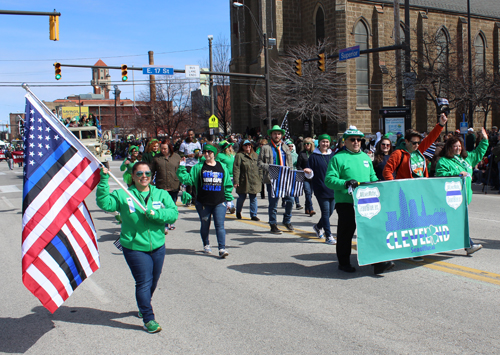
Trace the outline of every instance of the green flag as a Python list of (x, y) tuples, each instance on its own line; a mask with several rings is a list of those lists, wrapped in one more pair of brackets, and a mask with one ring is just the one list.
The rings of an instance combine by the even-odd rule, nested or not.
[(468, 213), (466, 190), (464, 179), (457, 177), (451, 178), (435, 178), (407, 179), (379, 182), (363, 185), (355, 189), (353, 195), (357, 229), (358, 261), (360, 266), (384, 261), (408, 258), (449, 251), (469, 247), (469, 236)]

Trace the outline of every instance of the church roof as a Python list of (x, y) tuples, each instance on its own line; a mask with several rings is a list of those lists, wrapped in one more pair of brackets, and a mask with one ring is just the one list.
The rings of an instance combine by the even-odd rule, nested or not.
[(100, 59), (93, 65), (96, 66), (101, 66), (106, 67), (107, 65)]
[[(463, 16), (467, 16), (467, 0), (410, 0), (409, 2), (411, 7), (418, 7), (423, 9), (444, 11), (457, 13)], [(492, 18), (500, 19), (500, 0), (470, 0), (470, 7), (471, 15), (477, 15)], [(393, 4), (393, 0), (366, 0), (375, 3)], [(404, 5), (404, 0), (400, 0), (401, 8), (402, 10)]]

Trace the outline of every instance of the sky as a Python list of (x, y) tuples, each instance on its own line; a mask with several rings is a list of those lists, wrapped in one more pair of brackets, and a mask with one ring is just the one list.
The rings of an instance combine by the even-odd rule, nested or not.
[[(0, 124), (8, 123), (9, 113), (24, 112), (26, 91), (20, 85), (26, 82), (41, 100), (51, 101), (75, 94), (84, 94), (93, 92), (90, 83), (92, 76), (90, 68), (74, 68), (62, 67), (62, 78), (58, 82), (54, 77), (54, 63), (92, 65), (101, 59), (109, 66), (119, 66), (123, 64), (139, 67), (149, 64), (147, 51), (153, 51), (155, 65), (171, 65), (176, 69), (184, 69), (186, 65), (197, 65), (208, 62), (208, 35), (214, 35), (214, 42), (219, 38), (230, 39), (229, 1), (212, 1), (202, 0), (180, 1), (81, 0), (49, 1), (42, 0), (0, 1), (0, 10), (38, 11), (51, 12), (55, 10), (61, 13), (59, 21), (59, 41), (49, 41), (49, 16), (1, 15), (0, 30), (3, 34), (0, 43)], [(145, 82), (149, 77), (138, 71), (133, 71), (136, 85), (132, 86), (132, 70), (126, 85), (122, 84), (120, 70), (110, 70), (112, 85), (119, 85), (122, 98), (133, 99), (134, 86), (136, 99), (141, 91), (147, 90)]]

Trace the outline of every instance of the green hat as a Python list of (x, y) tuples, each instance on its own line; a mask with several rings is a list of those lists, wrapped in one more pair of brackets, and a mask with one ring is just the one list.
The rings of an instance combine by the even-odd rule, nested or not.
[(326, 139), (327, 140), (331, 142), (331, 138), (328, 134), (324, 133), (326, 134), (321, 134), (318, 138), (318, 140), (319, 142)]
[(274, 131), (278, 131), (282, 133), (283, 136), (286, 133), (284, 129), (281, 129), (281, 127), (277, 125), (274, 125), (271, 129), (267, 131), (268, 136), (271, 136), (271, 133)]
[(131, 145), (133, 146), (130, 146), (128, 151), (129, 153), (130, 155), (133, 149), (134, 149), (138, 151), (139, 153), (139, 148), (137, 146)]
[(215, 154), (217, 154), (217, 148), (212, 145), (208, 144), (205, 144), (203, 148), (203, 151), (210, 151), (214, 153)]
[(230, 143), (225, 140), (224, 140), (220, 142), (219, 145), (220, 150), (223, 151), (229, 147), (233, 145), (234, 145), (234, 143)]
[(348, 130), (345, 131), (343, 135), (343, 139), (346, 139), (347, 137), (356, 136), (364, 137), (364, 134), (355, 127), (357, 126), (350, 126)]

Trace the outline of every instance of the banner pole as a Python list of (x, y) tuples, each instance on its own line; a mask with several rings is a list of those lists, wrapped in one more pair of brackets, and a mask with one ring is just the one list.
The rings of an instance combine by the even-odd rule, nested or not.
[[(66, 126), (62, 124), (59, 120), (43, 102), (34, 94), (26, 83), (23, 83), (22, 86), (36, 101), (44, 111), (52, 117), (54, 122), (57, 122), (58, 126), (63, 128), (67, 133), (73, 135), (73, 133)], [(136, 197), (132, 195), (116, 177), (108, 169), (108, 173), (113, 179), (141, 209), (142, 209), (145, 213), (147, 209), (138, 201)], [(96, 162), (102, 167), (104, 167), (104, 165), (89, 151), (87, 147), (79, 142), (79, 148), (83, 148), (94, 160)]]

